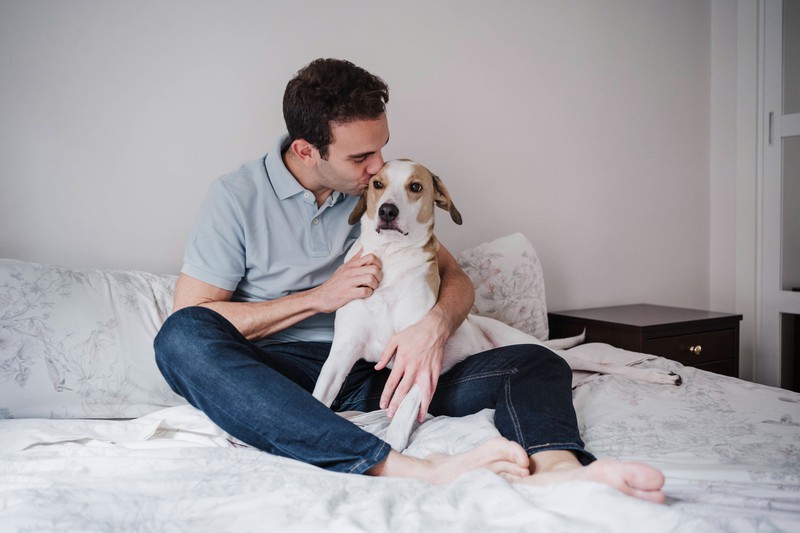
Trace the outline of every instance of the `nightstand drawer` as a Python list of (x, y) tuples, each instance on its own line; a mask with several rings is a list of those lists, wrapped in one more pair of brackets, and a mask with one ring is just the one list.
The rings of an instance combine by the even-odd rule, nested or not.
[(728, 329), (715, 331), (648, 339), (644, 341), (643, 352), (670, 358), (686, 365), (694, 366), (724, 360), (730, 360), (734, 357), (735, 343), (734, 330)]

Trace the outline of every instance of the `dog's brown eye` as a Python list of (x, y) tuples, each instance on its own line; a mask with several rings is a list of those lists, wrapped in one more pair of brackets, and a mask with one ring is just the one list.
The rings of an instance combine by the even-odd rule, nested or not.
[(423, 186), (419, 183), (415, 182), (410, 184), (409, 189), (413, 192), (417, 193), (421, 191)]
[(383, 188), (383, 184), (379, 181), (375, 180), (377, 181), (373, 181), (372, 184), (374, 189), (381, 189)]

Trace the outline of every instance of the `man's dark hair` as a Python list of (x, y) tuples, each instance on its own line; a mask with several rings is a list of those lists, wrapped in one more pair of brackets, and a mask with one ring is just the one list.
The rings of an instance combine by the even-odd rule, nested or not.
[(304, 139), (316, 147), (323, 159), (327, 159), (329, 146), (333, 140), (331, 130), (331, 124), (340, 124), (358, 120), (375, 120), (385, 112), (385, 105), (388, 101), (388, 86), (381, 78), (372, 74), (348, 61), (335, 59), (317, 59), (301, 69), (287, 85), (283, 101), (283, 112), (290, 140)]

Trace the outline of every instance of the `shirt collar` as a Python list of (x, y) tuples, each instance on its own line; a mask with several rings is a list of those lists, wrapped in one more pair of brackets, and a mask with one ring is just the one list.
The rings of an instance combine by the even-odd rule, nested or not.
[[(288, 169), (285, 164), (282, 157), (283, 153), (290, 145), (288, 132), (279, 137), (266, 157), (265, 164), (269, 179), (279, 199), (284, 200), (296, 195), (308, 192), (297, 180)], [(325, 204), (333, 205), (349, 196), (339, 191), (333, 191)], [(310, 199), (313, 203), (313, 194)]]

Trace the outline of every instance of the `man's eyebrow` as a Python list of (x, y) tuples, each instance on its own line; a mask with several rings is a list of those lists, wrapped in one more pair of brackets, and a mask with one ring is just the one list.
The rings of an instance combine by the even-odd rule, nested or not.
[[(352, 154), (348, 156), (351, 159), (356, 159), (365, 158), (377, 152), (375, 151), (367, 151), (369, 152), (364, 152), (356, 154)], [(387, 136), (387, 140), (385, 141), (384, 146), (388, 144), (390, 136)]]

